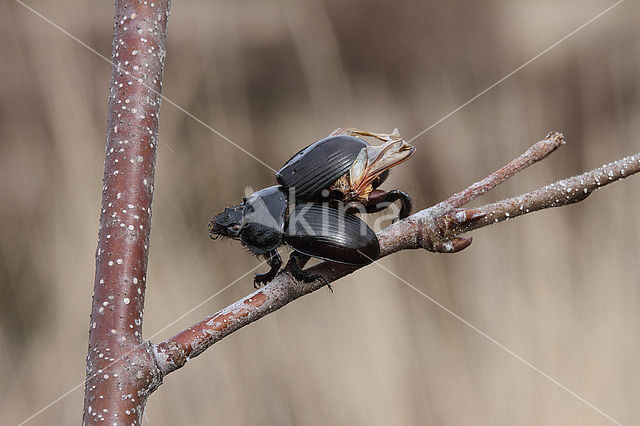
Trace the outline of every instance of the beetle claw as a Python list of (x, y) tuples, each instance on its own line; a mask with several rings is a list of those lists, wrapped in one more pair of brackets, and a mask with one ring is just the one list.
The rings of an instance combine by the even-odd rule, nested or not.
[(321, 281), (327, 286), (331, 293), (335, 292), (334, 291), (330, 283), (324, 276), (317, 274), (309, 274), (309, 278), (311, 278), (310, 282), (312, 281), (319, 280)]
[(273, 280), (282, 266), (282, 261), (280, 256), (277, 251), (273, 251), (266, 254), (267, 263), (271, 266), (270, 270), (264, 273), (257, 273), (254, 277), (254, 287), (256, 289)]
[(307, 283), (313, 282), (317, 280), (321, 281), (327, 286), (331, 293), (335, 292), (334, 291), (329, 281), (322, 275), (309, 273), (305, 271), (301, 270), (295, 271), (295, 269), (290, 269), (291, 274), (296, 280), (301, 281)]
[(288, 270), (295, 280), (302, 281), (302, 282), (309, 283), (318, 280), (322, 281), (329, 289), (333, 294), (333, 289), (328, 280), (324, 276), (317, 274), (310, 273), (301, 269), (299, 261), (304, 265), (308, 261), (309, 257), (294, 251), (291, 255), (285, 269)]
[(274, 278), (272, 277), (267, 276), (271, 274), (267, 273), (259, 273), (254, 276), (254, 288), (257, 289), (261, 287), (272, 280)]

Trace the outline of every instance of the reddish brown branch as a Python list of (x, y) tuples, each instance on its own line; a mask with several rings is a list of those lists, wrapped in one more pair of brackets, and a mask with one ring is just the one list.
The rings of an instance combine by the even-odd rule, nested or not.
[(109, 99), (107, 139), (99, 236), (96, 258), (96, 268), (87, 360), (83, 423), (139, 424), (147, 395), (161, 383), (161, 378), (150, 354), (149, 344), (142, 341), (142, 322), (151, 220), (151, 210), (157, 142), (161, 83), (164, 60), (169, 0), (142, 2), (131, 0), (118, 0), (116, 4), (111, 81)]
[[(563, 180), (520, 196), (474, 209), (465, 210), (458, 208), (488, 191), (526, 167), (546, 157), (564, 142), (561, 133), (550, 133), (546, 139), (535, 144), (520, 157), (481, 181), (431, 208), (423, 210), (385, 229), (378, 234), (381, 248), (381, 257), (406, 249), (422, 248), (436, 252), (456, 252), (468, 246), (472, 240), (456, 236), (464, 232), (541, 209), (574, 203), (582, 200), (598, 188), (640, 171), (640, 153), (575, 177)], [(186, 362), (229, 334), (295, 300), (324, 286), (322, 282), (305, 283), (297, 282), (287, 272), (281, 272), (271, 283), (152, 348), (163, 376), (183, 366)], [(331, 282), (355, 271), (357, 267), (324, 262), (311, 268), (311, 272), (323, 275)]]
[(455, 224), (449, 229), (450, 235), (455, 235), (506, 220), (542, 209), (562, 206), (575, 203), (583, 200), (601, 187), (636, 173), (640, 170), (640, 154), (629, 156), (580, 175), (565, 179), (528, 193), (477, 208), (477, 211), (485, 213), (483, 217), (472, 223)]
[(562, 145), (565, 144), (564, 136), (558, 132), (550, 132), (546, 137), (529, 148), (526, 152), (503, 167), (480, 181), (475, 183), (464, 190), (451, 196), (446, 200), (433, 207), (432, 211), (444, 211), (465, 205), (474, 199), (484, 194), (525, 168), (545, 158)]
[[(298, 283), (286, 272), (280, 273), (271, 283), (156, 346), (141, 339), (146, 277), (162, 74), (164, 59), (169, 1), (142, 2), (131, 0), (116, 0), (113, 57), (102, 205), (90, 329), (83, 423), (140, 424), (147, 397), (162, 381), (163, 376), (183, 366), (186, 362), (229, 334), (299, 298), (324, 286), (322, 282)], [(431, 208), (423, 210), (385, 229), (378, 234), (382, 257), (406, 249), (424, 248), (436, 252), (457, 252), (467, 247), (472, 239), (458, 236), (462, 233), (538, 210), (578, 202), (600, 187), (638, 172), (640, 168), (640, 154), (620, 160), (578, 176), (563, 180), (523, 195), (473, 209), (460, 208), (530, 165), (546, 157), (564, 142), (561, 133), (550, 133), (546, 139), (535, 144), (524, 154), (484, 179)], [(355, 271), (357, 267), (324, 262), (310, 269), (332, 282)]]

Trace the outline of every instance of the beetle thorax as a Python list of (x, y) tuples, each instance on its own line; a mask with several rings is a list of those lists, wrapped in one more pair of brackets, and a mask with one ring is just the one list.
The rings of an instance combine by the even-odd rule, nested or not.
[(243, 207), (241, 227), (239, 234), (240, 239), (245, 246), (251, 251), (256, 254), (266, 253), (273, 250), (282, 244), (282, 238), (285, 222), (285, 215), (288, 203), (286, 195), (281, 186), (273, 186), (261, 190), (254, 193), (244, 202)]

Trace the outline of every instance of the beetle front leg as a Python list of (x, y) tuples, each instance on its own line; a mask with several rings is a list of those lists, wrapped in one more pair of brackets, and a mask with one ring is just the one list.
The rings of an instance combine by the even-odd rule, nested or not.
[(290, 256), (288, 263), (285, 267), (297, 281), (312, 282), (316, 280), (322, 280), (331, 292), (334, 292), (328, 280), (321, 275), (307, 272), (301, 269), (306, 265), (310, 257), (294, 250)]
[(268, 272), (264, 273), (259, 273), (254, 276), (254, 288), (257, 288), (273, 280), (280, 269), (282, 265), (282, 260), (278, 252), (275, 250), (266, 254), (267, 262), (271, 268)]

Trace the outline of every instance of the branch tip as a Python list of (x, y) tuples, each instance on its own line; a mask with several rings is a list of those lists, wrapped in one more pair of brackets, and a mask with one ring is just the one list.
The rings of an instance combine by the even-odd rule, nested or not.
[(432, 208), (434, 212), (442, 213), (452, 209), (461, 207), (478, 197), (485, 194), (500, 184), (529, 166), (545, 158), (566, 142), (561, 132), (553, 131), (548, 133), (545, 139), (539, 141), (527, 149), (527, 151), (500, 169), (494, 172), (482, 180), (475, 183), (464, 190), (455, 194)]
[(561, 132), (555, 131), (550, 131), (545, 138), (545, 140), (551, 141), (555, 143), (558, 146), (566, 144), (566, 141), (563, 134)]

